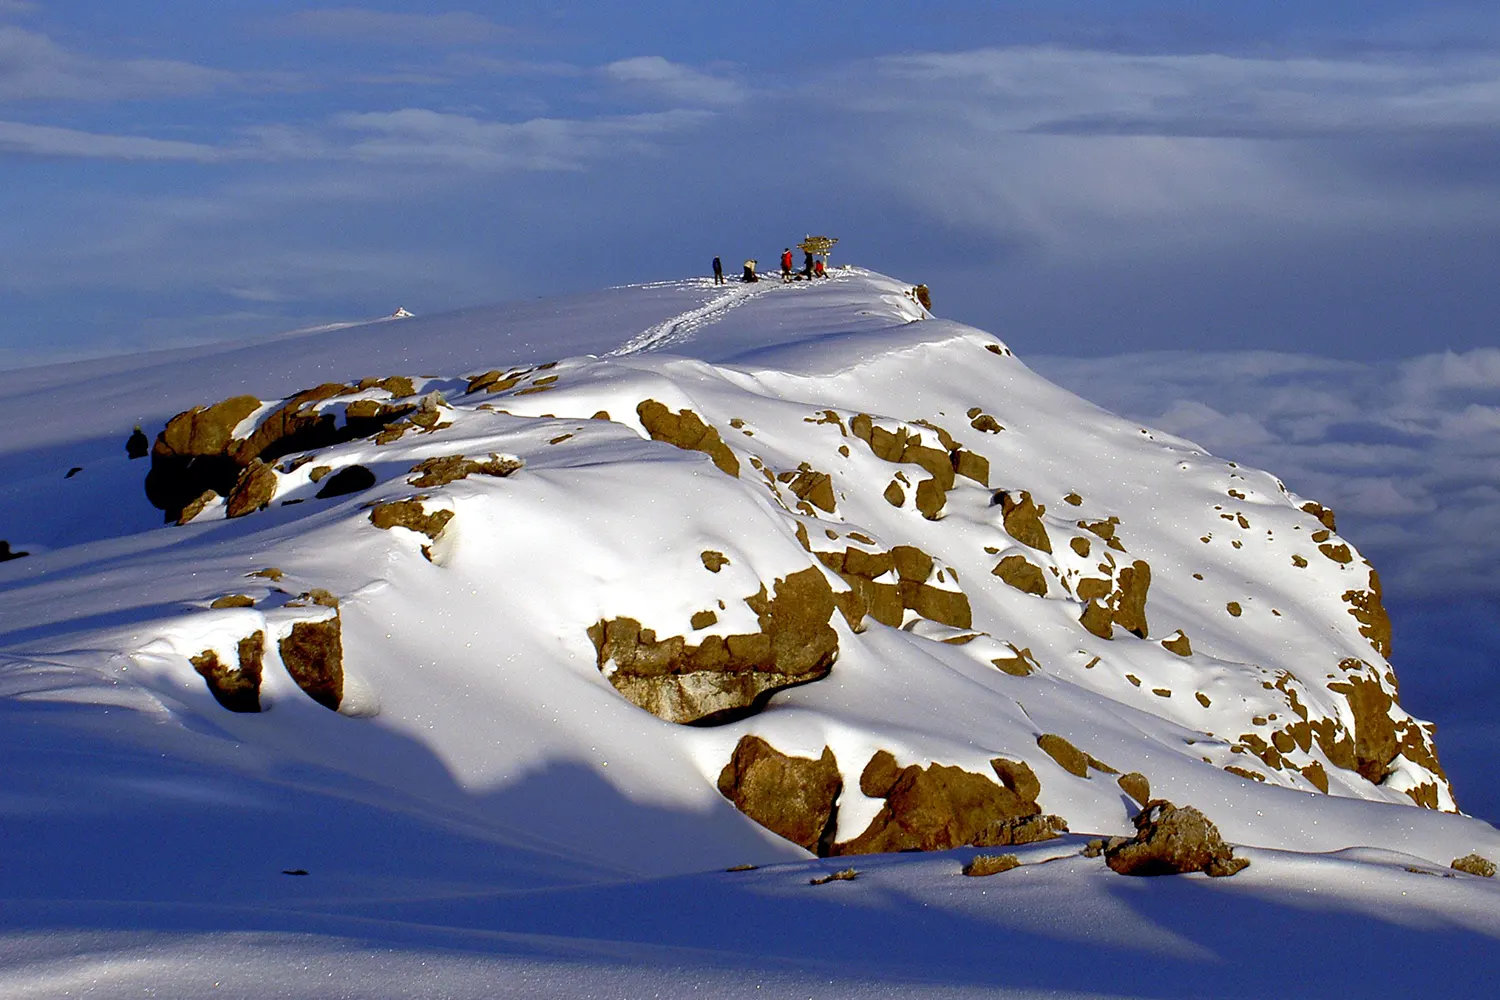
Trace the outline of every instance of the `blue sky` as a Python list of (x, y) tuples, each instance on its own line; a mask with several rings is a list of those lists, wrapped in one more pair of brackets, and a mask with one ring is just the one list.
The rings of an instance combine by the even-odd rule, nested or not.
[(1047, 2), (822, 3), (791, 7), (628, 3), (308, 4), (260, 0), (0, 3), (0, 366), (260, 334), (408, 308), (420, 312), (702, 272), (711, 256), (770, 259), (807, 231), (840, 236), (840, 258), (932, 285), (939, 313), (1002, 333), (1021, 351), (1093, 356), (1144, 350), (1270, 348), (1365, 360), (1493, 344), (1500, 242), (1500, 16), (1475, 5), (1331, 2), (1306, 5)]

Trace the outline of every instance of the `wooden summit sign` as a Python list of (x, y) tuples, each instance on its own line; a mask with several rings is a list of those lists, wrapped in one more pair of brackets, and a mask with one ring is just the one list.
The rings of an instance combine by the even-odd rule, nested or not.
[(822, 256), (827, 258), (834, 244), (838, 242), (838, 238), (831, 238), (824, 236), (808, 236), (797, 247), (809, 254)]

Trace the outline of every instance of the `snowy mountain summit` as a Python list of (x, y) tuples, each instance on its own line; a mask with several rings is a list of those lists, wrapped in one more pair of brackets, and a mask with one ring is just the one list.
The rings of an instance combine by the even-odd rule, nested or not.
[[(77, 475), (34, 471), (8, 486), (0, 536), (25, 556), (0, 565), (0, 686), (10, 731), (8, 772), (31, 774), (32, 819), (81, 810), (82, 819), (21, 853), (44, 866), (71, 849), (160, 872), (150, 844), (190, 844), (201, 869), (123, 891), (132, 900), (210, 892), (213, 872), (257, 854), (308, 870), (337, 870), (350, 907), (377, 877), (533, 888), (829, 856), (982, 847), (1022, 848), (1022, 866), (1078, 854), (1088, 837), (1126, 837), (1157, 799), (1198, 809), (1249, 863), (1202, 870), (1246, 879), (1284, 855), (1367, 850), (1344, 864), (1442, 875), (1460, 855), (1500, 856), (1500, 834), (1457, 812), (1429, 725), (1401, 709), (1378, 574), (1338, 532), (1334, 513), (1277, 480), (1101, 410), (1035, 375), (994, 335), (932, 316), (911, 285), (851, 267), (822, 282), (728, 286), (690, 280), (129, 361), (89, 419), (106, 425), (24, 442), (33, 453), (85, 455), (98, 433), (144, 421), (150, 455), (79, 457)], [(98, 898), (98, 889), (36, 873), (15, 896)], [(88, 373), (39, 370), (13, 397), (35, 401)], [(114, 805), (106, 818), (64, 798), (61, 788)]]

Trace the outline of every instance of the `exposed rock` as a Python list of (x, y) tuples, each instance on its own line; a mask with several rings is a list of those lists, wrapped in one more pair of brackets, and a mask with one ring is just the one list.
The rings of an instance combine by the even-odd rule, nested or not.
[[(344, 426), (339, 426), (334, 412), (321, 412), (316, 405), (337, 396), (360, 390), (341, 383), (328, 383), (297, 393), (264, 418), (245, 439), (232, 436), (237, 425), (261, 407), (261, 401), (251, 396), (237, 396), (206, 408), (198, 407), (172, 417), (151, 448), (151, 469), (145, 481), (149, 501), (165, 512), (167, 520), (180, 520), (184, 507), (207, 490), (229, 497), (244, 470), (257, 460), (268, 463), (293, 452), (309, 450), (371, 435), (417, 409), (409, 404), (385, 404), (372, 400), (357, 400), (347, 405)], [(398, 378), (369, 383), (395, 393), (410, 388), (410, 380)]]
[(1146, 638), (1149, 629), (1145, 612), (1146, 601), (1151, 579), (1150, 566), (1142, 560), (1135, 560), (1132, 565), (1119, 570), (1116, 589), (1112, 598), (1112, 618), (1115, 624), (1141, 638)]
[(369, 518), (375, 526), (384, 529), (401, 527), (427, 535), (434, 541), (454, 515), (453, 511), (444, 509), (428, 514), (420, 500), (410, 499), (379, 504), (370, 509)]
[(1138, 772), (1130, 772), (1119, 777), (1116, 783), (1143, 809), (1150, 800), (1150, 788), (1148, 779)]
[(1019, 677), (1028, 676), (1040, 667), (1029, 648), (1017, 649), (1013, 644), (1009, 644), (1015, 656), (995, 658), (991, 660), (992, 664), (1007, 674)]
[(1095, 599), (1091, 599), (1085, 605), (1080, 617), (1080, 623), (1086, 630), (1100, 638), (1107, 639), (1113, 639), (1113, 617), (1108, 606)]
[(180, 526), (188, 523), (197, 517), (210, 503), (219, 498), (219, 494), (212, 490), (206, 490), (199, 496), (183, 507), (176, 520), (176, 524)]
[(1305, 512), (1311, 514), (1319, 520), (1328, 531), (1336, 531), (1336, 521), (1334, 511), (1315, 501), (1307, 501), (1300, 509)]
[(1105, 773), (1118, 773), (1117, 770), (1079, 749), (1063, 737), (1053, 734), (1044, 734), (1037, 737), (1037, 745), (1066, 770), (1077, 776), (1086, 778), (1090, 767)]
[(278, 644), (281, 658), (288, 672), (300, 688), (312, 699), (330, 710), (337, 711), (343, 695), (343, 678), (341, 623), (339, 615), (327, 620), (295, 623), (289, 635)]
[(1234, 857), (1231, 848), (1224, 843), (1215, 825), (1192, 806), (1177, 807), (1162, 798), (1146, 804), (1134, 820), (1137, 832), (1134, 838), (1106, 847), (1103, 853), (1111, 870), (1124, 875), (1148, 876), (1200, 872), (1213, 877), (1230, 876), (1248, 866), (1248, 860)]
[(723, 566), (728, 565), (730, 561), (723, 553), (712, 550), (705, 550), (699, 554), (703, 564), (710, 572), (717, 573), (721, 570)]
[(127, 439), (126, 448), (128, 459), (132, 460), (147, 457), (150, 447), (150, 442), (143, 432), (140, 426), (136, 425), (132, 433)]
[(1469, 874), (1487, 878), (1493, 878), (1497, 872), (1495, 863), (1476, 853), (1472, 853), (1463, 857), (1455, 859), (1450, 865), (1454, 869)]
[(254, 599), (246, 595), (235, 594), (223, 596), (216, 599), (210, 604), (210, 609), (224, 609), (250, 607), (254, 606)]
[(261, 711), (259, 696), (264, 646), (264, 632), (257, 631), (251, 635), (240, 640), (238, 644), (238, 669), (231, 669), (219, 662), (217, 655), (213, 650), (206, 650), (191, 659), (192, 666), (204, 679), (211, 694), (220, 705), (230, 711), (240, 713), (257, 713)]
[(1020, 591), (1042, 597), (1046, 596), (1048, 588), (1043, 570), (1021, 555), (1012, 555), (1004, 558), (992, 569), (992, 574), (999, 577), (1007, 584)]
[(990, 761), (992, 768), (1005, 786), (1025, 802), (1036, 802), (1041, 790), (1041, 784), (1031, 767), (1023, 761), (1014, 761), (1003, 758), (995, 758)]
[(853, 881), (861, 874), (855, 869), (851, 867), (820, 877), (814, 877), (808, 880), (810, 885), (823, 885), (839, 881)]
[(789, 479), (789, 487), (797, 497), (826, 512), (834, 512), (836, 503), (830, 475), (810, 468), (805, 465)]
[(274, 496), (277, 486), (277, 475), (274, 468), (257, 458), (252, 460), (241, 472), (234, 486), (226, 498), (225, 513), (227, 518), (235, 518), (263, 509), (269, 505)]
[(1388, 659), (1391, 655), (1391, 622), (1383, 606), (1381, 582), (1377, 571), (1370, 569), (1369, 590), (1348, 590), (1342, 596), (1343, 601), (1351, 605), (1349, 612), (1359, 623), (1359, 633), (1368, 640), (1379, 655)]
[(284, 573), (281, 569), (274, 567), (267, 567), (246, 575), (252, 577), (269, 579), (274, 582), (278, 582), (284, 577)]
[(694, 613), (691, 617), (690, 622), (691, 626), (695, 631), (705, 629), (717, 623), (717, 616), (715, 612), (711, 610), (705, 610)]
[(1318, 546), (1320, 552), (1326, 557), (1333, 561), (1346, 566), (1354, 560), (1347, 544), (1341, 543), (1337, 545), (1330, 543), (1324, 543)]
[(1180, 629), (1171, 637), (1161, 641), (1161, 645), (1170, 652), (1181, 657), (1188, 657), (1192, 655), (1191, 643), (1188, 636)]
[(989, 855), (981, 854), (970, 859), (962, 868), (962, 874), (966, 876), (981, 877), (1001, 873), (1021, 866), (1021, 861), (1013, 854), (995, 855)]
[(419, 463), (409, 471), (418, 478), (409, 480), (411, 485), (421, 488), (428, 488), (445, 485), (473, 474), (480, 474), (498, 477), (507, 477), (522, 468), (524, 463), (517, 458), (492, 454), (487, 461), (468, 459), (460, 455), (429, 458)]
[(883, 797), (886, 803), (864, 832), (852, 840), (834, 844), (833, 853), (841, 855), (890, 852), (908, 850), (945, 850), (960, 846), (1001, 846), (1014, 843), (1019, 828), (1023, 836), (1041, 832), (1033, 826), (1018, 828), (1011, 822), (1036, 817), (1040, 807), (982, 775), (939, 764), (898, 768), (890, 752), (881, 751), (873, 756), (861, 777), (861, 790), (868, 795)]
[(697, 450), (709, 455), (720, 470), (733, 477), (739, 476), (739, 461), (733, 452), (721, 439), (717, 429), (707, 424), (690, 408), (674, 414), (662, 403), (648, 399), (638, 405), (637, 414), (643, 426), (652, 439), (664, 441), (684, 450)]
[[(914, 611), (923, 618), (962, 629), (972, 628), (972, 613), (968, 598), (962, 591), (943, 589), (927, 582), (935, 565), (933, 557), (915, 546), (897, 546), (888, 552), (867, 552), (853, 547), (845, 551), (822, 551), (814, 553), (824, 565), (835, 572), (852, 588), (834, 597), (851, 628), (861, 629), (866, 615), (891, 627), (901, 627), (906, 609)], [(899, 578), (895, 583), (877, 581), (894, 570)]]
[(765, 587), (745, 601), (758, 616), (760, 628), (758, 633), (707, 637), (697, 646), (688, 645), (681, 635), (658, 640), (654, 631), (629, 618), (602, 620), (587, 630), (597, 652), (597, 663), (615, 689), (634, 704), (669, 722), (715, 724), (758, 711), (773, 691), (825, 677), (839, 652), (837, 634), (828, 622), (835, 610), (833, 592), (822, 572), (812, 567), (776, 581), (774, 597), (768, 597)]
[(818, 760), (784, 755), (758, 736), (746, 735), (740, 739), (731, 758), (718, 776), (718, 790), (747, 816), (767, 829), (820, 856), (826, 856), (830, 851), (836, 827), (836, 804), (842, 788), (842, 779), (832, 750), (826, 746)]
[(1036, 505), (1027, 490), (1015, 495), (1003, 489), (995, 494), (1002, 508), (1002, 516), (1005, 529), (1016, 540), (1030, 547), (1050, 554), (1053, 550), (1047, 532), (1040, 518), (1045, 509)]
[(328, 477), (316, 494), (317, 499), (326, 499), (361, 492), (375, 485), (376, 477), (372, 471), (362, 465), (354, 464), (343, 468)]
[[(1390, 714), (1394, 701), (1377, 680), (1361, 672), (1345, 681), (1329, 683), (1330, 690), (1344, 695), (1354, 717), (1354, 769), (1371, 782), (1378, 783), (1383, 780), (1398, 749), (1395, 726)], [(1364, 671), (1368, 666), (1357, 660), (1344, 660), (1340, 667)]]
[(922, 307), (930, 312), (932, 308), (929, 288), (923, 283), (914, 287), (913, 291), (913, 295), (916, 300)]
[(970, 423), (973, 428), (979, 431), (989, 433), (999, 433), (1005, 429), (992, 415), (985, 413), (981, 413), (971, 419)]
[(0, 540), (0, 562), (8, 561), (25, 557), (29, 555), (29, 551), (16, 551), (12, 550), (9, 542), (5, 540)]

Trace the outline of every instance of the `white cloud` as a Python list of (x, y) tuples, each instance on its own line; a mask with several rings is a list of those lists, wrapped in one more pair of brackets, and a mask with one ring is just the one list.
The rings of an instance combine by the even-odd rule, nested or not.
[(482, 15), (463, 11), (435, 13), (414, 13), (379, 11), (356, 7), (306, 9), (276, 19), (272, 28), (279, 34), (344, 41), (377, 43), (400, 47), (406, 45), (461, 46), (485, 44), (509, 37), (512, 31)]
[(600, 70), (605, 78), (634, 92), (675, 103), (694, 105), (726, 105), (741, 101), (746, 95), (746, 90), (741, 84), (726, 78), (712, 75), (682, 64), (672, 62), (658, 55), (628, 58), (608, 64)]
[(180, 61), (152, 59), (116, 60), (97, 58), (65, 50), (45, 35), (12, 26), (0, 25), (0, 101), (78, 100), (101, 101), (193, 95), (233, 86), (243, 82), (235, 74)]

